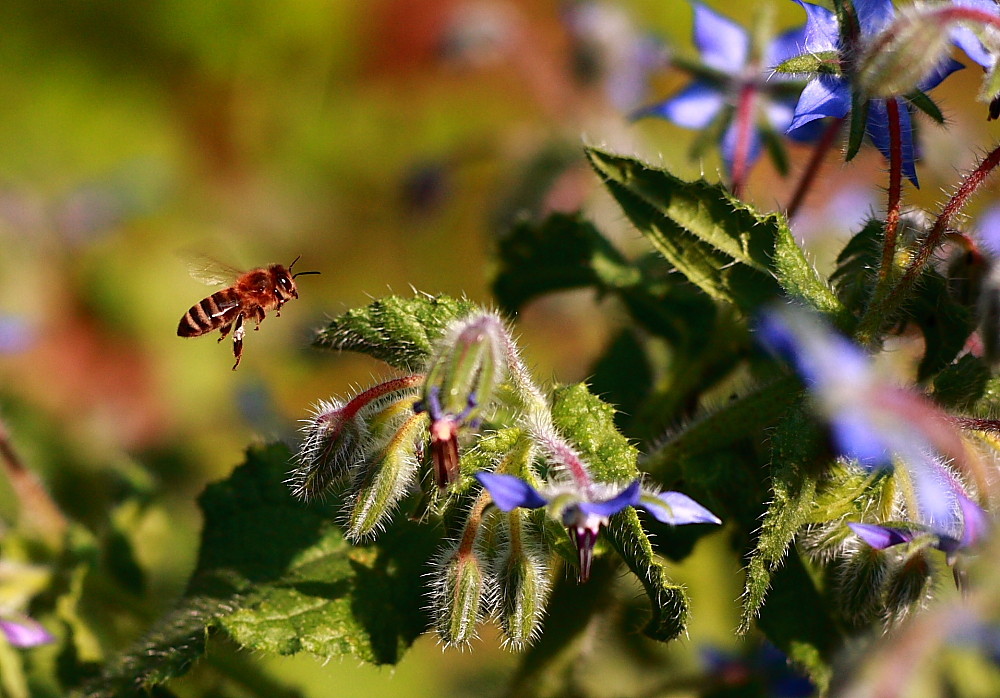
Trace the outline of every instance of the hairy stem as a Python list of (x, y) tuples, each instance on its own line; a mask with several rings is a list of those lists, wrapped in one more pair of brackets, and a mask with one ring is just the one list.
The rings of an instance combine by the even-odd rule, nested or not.
[(786, 212), (789, 219), (795, 216), (812, 186), (821, 168), (822, 163), (836, 139), (845, 120), (841, 116), (830, 121), (813, 150), (805, 169), (802, 174), (787, 208)]

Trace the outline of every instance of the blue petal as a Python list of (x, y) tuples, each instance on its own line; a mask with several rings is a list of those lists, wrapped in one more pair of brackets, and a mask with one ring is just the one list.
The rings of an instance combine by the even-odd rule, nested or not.
[(992, 256), (996, 258), (1000, 258), (1000, 206), (995, 205), (979, 216), (977, 228), (979, 232), (979, 240), (982, 247)]
[(799, 310), (774, 308), (764, 312), (758, 317), (755, 328), (758, 341), (766, 348), (793, 364), (797, 371), (810, 388), (821, 393), (837, 386), (861, 387), (870, 380), (870, 362), (868, 356), (856, 345), (803, 311)]
[(906, 462), (916, 500), (918, 510), (915, 515), (918, 522), (940, 537), (957, 540), (961, 538), (964, 525), (957, 487), (952, 476), (937, 458), (927, 454), (926, 450), (919, 448), (912, 448), (899, 453)]
[(849, 86), (846, 80), (838, 76), (826, 75), (821, 75), (809, 82), (803, 90), (795, 110), (795, 117), (789, 126), (789, 130), (796, 129), (809, 122), (825, 117), (832, 117), (841, 118), (847, 115), (851, 106), (851, 98)]
[(862, 37), (871, 37), (885, 29), (892, 21), (894, 17), (894, 8), (892, 0), (853, 0), (853, 5), (858, 17)]
[(670, 491), (658, 495), (654, 498), (649, 496), (642, 499), (638, 506), (646, 510), (655, 518), (664, 523), (676, 525), (703, 523), (721, 524), (721, 520), (710, 511), (686, 495), (679, 492)]
[[(732, 170), (735, 159), (738, 137), (740, 130), (737, 117), (740, 112), (737, 111), (724, 133), (720, 144), (720, 148), (727, 174), (732, 174)], [(744, 146), (746, 150), (744, 168), (744, 175), (760, 157), (762, 150), (762, 140), (755, 123), (751, 123), (747, 129), (747, 136), (750, 142)]]
[(839, 25), (835, 14), (825, 8), (810, 3), (806, 3), (801, 0), (794, 0), (806, 11), (807, 19), (805, 27), (804, 48), (804, 53), (814, 53), (837, 50), (839, 45)]
[(769, 43), (764, 52), (763, 63), (768, 68), (773, 68), (789, 59), (806, 53), (806, 26), (804, 25), (786, 31), (778, 35)]
[(887, 527), (873, 524), (853, 523), (847, 523), (851, 530), (870, 546), (878, 550), (883, 550), (889, 547), (911, 541), (915, 536), (914, 532), (904, 529)]
[(487, 472), (477, 472), (475, 477), (490, 494), (495, 505), (504, 512), (510, 511), (518, 507), (532, 509), (543, 507), (547, 504), (547, 500), (540, 495), (534, 488), (522, 479), (509, 475), (491, 473)]
[(639, 111), (634, 117), (655, 116), (665, 118), (682, 127), (699, 130), (708, 126), (716, 116), (725, 103), (725, 98), (717, 86), (701, 80), (693, 82), (665, 101)]
[(972, 545), (982, 538), (991, 525), (990, 519), (986, 512), (965, 495), (959, 494), (959, 501), (963, 518), (963, 530), (960, 542), (960, 547), (964, 548)]
[(866, 415), (856, 413), (850, 410), (844, 410), (830, 419), (830, 426), (838, 451), (849, 458), (855, 459), (863, 466), (870, 469), (891, 465), (891, 457), (883, 436)]
[[(914, 142), (913, 124), (907, 103), (903, 100), (896, 98), (899, 105), (900, 136), (903, 174), (908, 178), (915, 187), (919, 187), (915, 166), (915, 162), (917, 155)], [(879, 99), (870, 101), (867, 125), (867, 131), (872, 141), (879, 151), (889, 160), (891, 152), (887, 107), (886, 100)]]
[(923, 91), (928, 91), (936, 87), (946, 78), (953, 73), (964, 68), (962, 64), (949, 57), (936, 65), (918, 84), (918, 88)]
[(725, 73), (735, 73), (741, 71), (747, 61), (749, 54), (749, 34), (742, 26), (695, 1), (693, 27), (694, 42), (700, 53), (704, 63)]
[(825, 127), (822, 121), (814, 120), (796, 128), (789, 130), (793, 119), (795, 106), (797, 98), (774, 98), (767, 102), (765, 109), (769, 120), (774, 130), (779, 133), (784, 133), (791, 139), (800, 143), (808, 143), (816, 141), (823, 132)]
[(580, 510), (587, 514), (591, 514), (606, 518), (622, 510), (627, 506), (633, 506), (638, 503), (640, 496), (640, 480), (635, 480), (630, 485), (617, 495), (608, 500), (597, 502), (580, 502), (579, 505)]

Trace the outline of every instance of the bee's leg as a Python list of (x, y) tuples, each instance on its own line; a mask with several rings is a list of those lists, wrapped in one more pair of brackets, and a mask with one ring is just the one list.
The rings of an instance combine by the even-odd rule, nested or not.
[(265, 317), (265, 312), (262, 307), (258, 306), (255, 310), (255, 319), (256, 323), (255, 330), (258, 330), (261, 323)]
[(234, 322), (233, 339), (233, 350), (236, 361), (231, 370), (236, 370), (241, 360), (243, 349), (243, 342), (245, 334), (244, 321), (244, 316), (242, 312), (237, 315)]
[(220, 328), (220, 336), (217, 341), (222, 342), (227, 336), (232, 328), (233, 323), (229, 323)]

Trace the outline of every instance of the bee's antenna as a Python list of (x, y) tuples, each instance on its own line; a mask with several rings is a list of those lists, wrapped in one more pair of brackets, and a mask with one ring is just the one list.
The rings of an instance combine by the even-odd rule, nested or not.
[[(321, 273), (318, 271), (306, 271), (304, 272), (300, 272), (293, 274), (291, 278), (293, 279), (301, 275), (317, 275)], [(291, 272), (294, 265), (301, 257), (299, 254), (288, 267), (288, 271)]]

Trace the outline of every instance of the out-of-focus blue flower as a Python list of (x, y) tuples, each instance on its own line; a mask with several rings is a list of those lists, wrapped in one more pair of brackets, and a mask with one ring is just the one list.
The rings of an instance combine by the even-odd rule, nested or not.
[(586, 491), (581, 492), (576, 486), (568, 484), (552, 484), (542, 493), (520, 478), (509, 475), (484, 472), (478, 472), (475, 476), (491, 496), (495, 505), (504, 512), (519, 508), (535, 509), (549, 506), (551, 515), (566, 526), (577, 549), (579, 558), (579, 580), (586, 581), (589, 577), (594, 545), (601, 527), (607, 525), (611, 516), (630, 506), (644, 509), (659, 521), (673, 525), (700, 523), (720, 524), (720, 520), (707, 509), (682, 493), (644, 491), (637, 479), (621, 490), (604, 485), (593, 485)]
[[(850, 112), (852, 100), (851, 76), (847, 74), (822, 74), (813, 78), (802, 91), (789, 128), (789, 132), (826, 117), (843, 118)], [(807, 17), (804, 42), (799, 53), (816, 54), (834, 52), (839, 55), (842, 68), (849, 65), (853, 56), (844, 55), (856, 48), (842, 46), (838, 21), (834, 13), (822, 7), (798, 0), (793, 0), (805, 10)], [(857, 15), (860, 33), (859, 41), (863, 43), (874, 38), (892, 22), (895, 11), (891, 0), (855, 0), (853, 4)], [(914, 163), (920, 155), (914, 139), (913, 108), (908, 101), (895, 98), (899, 104), (900, 135), (903, 173), (914, 185), (919, 186)], [(866, 130), (873, 143), (886, 158), (890, 157), (890, 138), (886, 99), (870, 99)], [(949, 75), (963, 66), (959, 63), (947, 57), (919, 82), (918, 89), (925, 92), (935, 87)]]
[(51, 643), (55, 641), (54, 636), (50, 633), (38, 622), (26, 616), (20, 615), (2, 615), (0, 619), (0, 631), (10, 645), (20, 648), (28, 648)]
[(762, 344), (791, 363), (803, 379), (813, 398), (817, 411), (828, 421), (837, 451), (868, 469), (891, 467), (894, 457), (905, 464), (916, 499), (917, 512), (913, 512), (918, 522), (939, 536), (962, 540), (963, 530), (972, 530), (963, 513), (963, 489), (937, 452), (931, 434), (939, 435), (948, 426), (947, 417), (923, 397), (883, 379), (862, 349), (804, 310), (787, 307), (766, 312), (757, 323), (757, 337)]
[(36, 332), (23, 317), (12, 315), (0, 315), (0, 354), (21, 352), (29, 348), (36, 338)]
[[(728, 173), (732, 173), (740, 138), (750, 139), (743, 144), (746, 168), (750, 167), (760, 156), (763, 145), (762, 130), (767, 128), (801, 142), (814, 140), (821, 130), (814, 125), (807, 125), (801, 128), (791, 126), (797, 94), (788, 87), (795, 78), (780, 74), (773, 74), (773, 67), (800, 53), (805, 40), (804, 27), (793, 29), (778, 36), (765, 47), (758, 61), (754, 59), (749, 33), (740, 25), (697, 2), (692, 2), (694, 13), (693, 32), (695, 45), (707, 70), (675, 95), (664, 101), (642, 109), (635, 114), (636, 118), (651, 116), (661, 117), (683, 127), (698, 130), (704, 129), (721, 117), (727, 120), (720, 142), (723, 160)], [(741, 123), (737, 106), (746, 90), (752, 91), (757, 107), (746, 115), (753, 123)], [(731, 112), (722, 116), (727, 107)]]

